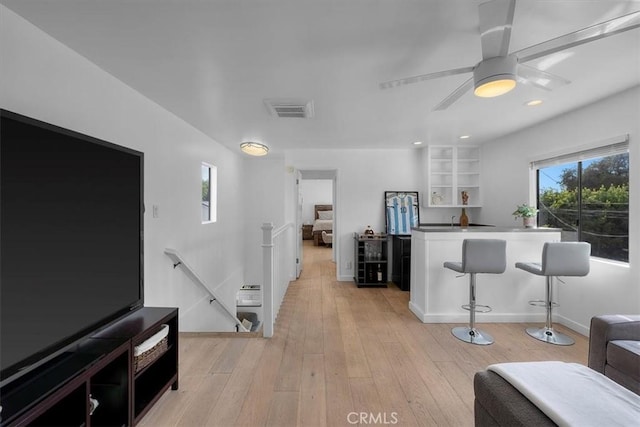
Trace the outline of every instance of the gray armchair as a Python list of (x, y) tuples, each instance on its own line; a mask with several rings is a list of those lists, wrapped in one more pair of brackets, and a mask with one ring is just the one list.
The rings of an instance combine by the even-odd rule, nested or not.
[(635, 393), (640, 394), (640, 315), (604, 315), (593, 317), (591, 321), (588, 366), (592, 369), (605, 375)]

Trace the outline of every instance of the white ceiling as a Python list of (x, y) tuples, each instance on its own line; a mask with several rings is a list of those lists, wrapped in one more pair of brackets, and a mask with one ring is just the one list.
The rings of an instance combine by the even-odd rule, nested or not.
[[(629, 31), (527, 63), (571, 80), (571, 84), (550, 92), (524, 85), (499, 98), (479, 99), (469, 92), (445, 111), (431, 112), (432, 108), (470, 76), (456, 75), (381, 91), (379, 82), (477, 64), (481, 57), (477, 7), (480, 1), (464, 0), (37, 0), (0, 0), (3, 4), (133, 88), (236, 152), (241, 141), (250, 139), (267, 143), (274, 152), (299, 148), (410, 148), (413, 141), (450, 144), (463, 134), (471, 134), (469, 142), (480, 143), (514, 131), (640, 84), (640, 28)], [(640, 1), (519, 0), (516, 5), (510, 52), (640, 9)], [(314, 100), (314, 119), (280, 119), (270, 115), (262, 100), (266, 98), (290, 98)], [(544, 99), (544, 105), (533, 108), (522, 104), (532, 98)]]

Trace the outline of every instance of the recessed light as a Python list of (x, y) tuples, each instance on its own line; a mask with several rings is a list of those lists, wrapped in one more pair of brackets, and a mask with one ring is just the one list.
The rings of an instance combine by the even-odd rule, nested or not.
[(542, 100), (538, 99), (533, 99), (535, 100), (531, 100), (525, 103), (526, 106), (537, 106), (542, 104), (543, 102)]
[(459, 139), (469, 139), (470, 137), (470, 135), (463, 135), (459, 136)]
[(416, 145), (420, 145), (424, 143), (421, 141), (416, 141), (411, 144)]

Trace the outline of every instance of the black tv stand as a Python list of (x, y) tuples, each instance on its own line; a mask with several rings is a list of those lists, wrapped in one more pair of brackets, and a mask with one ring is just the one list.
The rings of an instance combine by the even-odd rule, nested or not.
[[(170, 387), (176, 391), (178, 386), (178, 310), (173, 308), (144, 307), (126, 316), (100, 332), (84, 340), (71, 350), (11, 383), (3, 386), (0, 395), (2, 409), (0, 427), (10, 427), (28, 425), (83, 426), (133, 426), (141, 419), (163, 393)], [(134, 347), (158, 331), (162, 324), (169, 324), (168, 350), (139, 372), (134, 372)], [(91, 413), (90, 398), (99, 401), (97, 408)]]

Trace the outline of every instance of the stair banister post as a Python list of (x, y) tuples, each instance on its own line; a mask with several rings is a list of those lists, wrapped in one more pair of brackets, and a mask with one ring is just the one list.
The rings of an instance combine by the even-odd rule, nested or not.
[(263, 337), (272, 337), (274, 329), (274, 320), (273, 283), (274, 279), (273, 274), (273, 239), (272, 235), (274, 226), (273, 223), (263, 223), (261, 227), (263, 231), (263, 241), (262, 245), (263, 251), (263, 290), (262, 294), (263, 298), (263, 310), (264, 318)]

